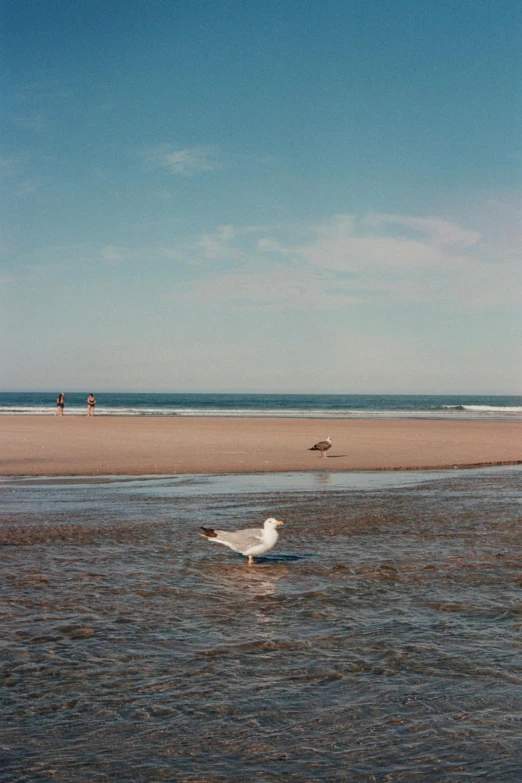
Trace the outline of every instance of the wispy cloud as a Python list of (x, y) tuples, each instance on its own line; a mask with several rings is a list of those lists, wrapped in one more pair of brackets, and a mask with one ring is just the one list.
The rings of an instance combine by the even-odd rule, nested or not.
[(13, 199), (21, 199), (34, 193), (39, 190), (39, 185), (38, 180), (39, 174), (38, 170), (31, 166), (27, 156), (19, 155), (17, 156), (0, 158), (0, 179), (5, 180), (6, 188), (9, 188)]
[(327, 281), (323, 273), (316, 270), (307, 270), (297, 276), (293, 270), (285, 269), (252, 269), (219, 275), (215, 275), (193, 283), (186, 283), (177, 289), (176, 293), (166, 297), (173, 300), (197, 303), (226, 300), (240, 307), (271, 309), (288, 308), (292, 309), (313, 308), (319, 309), (360, 303), (362, 299), (342, 282), (334, 286), (332, 281)]
[(478, 233), (465, 230), (453, 222), (435, 218), (418, 218), (375, 213), (358, 220), (353, 215), (338, 215), (314, 228), (308, 240), (296, 250), (313, 265), (329, 269), (368, 275), (372, 272), (398, 274), (453, 266), (469, 257), (467, 251), (479, 242), (480, 237)]
[[(442, 218), (381, 214), (366, 215), (337, 215), (311, 226), (236, 226), (227, 224), (197, 236), (176, 238), (162, 245), (122, 246), (116, 243), (95, 247), (56, 246), (47, 248), (18, 264), (19, 269), (75, 268), (87, 258), (99, 264), (118, 268), (124, 260), (126, 275), (147, 263), (152, 282), (156, 276), (163, 281), (156, 294), (171, 301), (195, 304), (227, 303), (237, 309), (284, 310), (336, 310), (346, 308), (382, 308), (406, 303), (475, 310), (519, 303), (522, 292), (520, 254), (516, 257), (503, 252), (502, 238), (484, 228), (485, 236), (453, 221)], [(164, 288), (165, 275), (172, 280), (172, 289)]]
[[(184, 251), (185, 261), (199, 265), (197, 279), (185, 281), (171, 298), (187, 301), (229, 300), (244, 306), (306, 307), (327, 308), (384, 302), (429, 302), (454, 303), (464, 307), (494, 306), (504, 301), (515, 301), (519, 295), (520, 275), (513, 261), (498, 262), (494, 247), (487, 246), (480, 234), (445, 218), (431, 217), (423, 218), (385, 214), (373, 214), (360, 218), (353, 215), (338, 215), (313, 227), (303, 227), (301, 242), (289, 242), (281, 228), (223, 226), (214, 232), (205, 234)], [(206, 260), (207, 275), (200, 274)]]
[(37, 133), (42, 133), (49, 129), (49, 122), (48, 117), (44, 112), (38, 111), (33, 112), (17, 113), (12, 115), (12, 120), (17, 126), (23, 130), (31, 131)]
[(14, 157), (0, 157), (0, 173), (6, 174), (10, 174), (14, 172), (18, 167), (19, 159)]
[(15, 99), (20, 103), (50, 103), (54, 104), (67, 102), (73, 97), (73, 93), (67, 84), (67, 79), (44, 79), (26, 83), (17, 87), (14, 93)]
[(371, 213), (364, 218), (363, 224), (371, 228), (399, 230), (404, 234), (412, 231), (412, 238), (427, 239), (437, 246), (442, 247), (448, 246), (466, 248), (477, 244), (480, 238), (480, 233), (468, 230), (451, 221), (442, 218), (434, 217), (422, 218), (388, 214)]
[(151, 165), (159, 167), (172, 175), (193, 176), (199, 173), (216, 170), (223, 167), (218, 146), (199, 146), (180, 148), (170, 145), (159, 145), (159, 146), (147, 149), (144, 153), (146, 159)]
[(112, 266), (117, 266), (120, 262), (122, 258), (122, 254), (119, 248), (109, 245), (102, 248), (101, 255), (103, 260), (107, 265)]
[(24, 180), (19, 183), (16, 189), (16, 194), (17, 198), (24, 198), (32, 194), (37, 190), (37, 186), (35, 182), (31, 180)]

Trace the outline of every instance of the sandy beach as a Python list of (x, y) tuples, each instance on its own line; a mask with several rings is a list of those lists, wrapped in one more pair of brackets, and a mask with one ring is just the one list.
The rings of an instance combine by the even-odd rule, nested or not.
[[(108, 417), (54, 417), (19, 416), (0, 418), (0, 476), (59, 476), (208, 474), (329, 470), (338, 471), (419, 469), (515, 464), (522, 462), (522, 422), (415, 420), (275, 419), (187, 417), (158, 418)], [(308, 448), (329, 435), (334, 443), (326, 458)]]

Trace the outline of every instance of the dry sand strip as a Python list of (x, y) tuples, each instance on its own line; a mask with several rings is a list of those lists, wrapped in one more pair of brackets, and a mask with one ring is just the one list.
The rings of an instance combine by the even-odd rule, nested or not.
[[(59, 476), (208, 474), (329, 470), (333, 471), (427, 469), (518, 464), (522, 462), (522, 421), (497, 422), (406, 419), (402, 420), (305, 419), (202, 417), (101, 417), (66, 416), (62, 418), (51, 416), (24, 416), (0, 417), (0, 476)], [(308, 450), (314, 443), (330, 435), (334, 443), (325, 458), (318, 452)]]

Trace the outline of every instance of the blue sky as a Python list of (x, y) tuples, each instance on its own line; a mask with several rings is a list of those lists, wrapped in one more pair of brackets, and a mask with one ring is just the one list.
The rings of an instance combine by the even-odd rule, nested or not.
[(360, 393), (522, 393), (521, 178), (522, 4), (509, 0), (111, 0), (3, 1), (1, 171), (2, 203), (0, 346), (3, 390), (302, 391)]

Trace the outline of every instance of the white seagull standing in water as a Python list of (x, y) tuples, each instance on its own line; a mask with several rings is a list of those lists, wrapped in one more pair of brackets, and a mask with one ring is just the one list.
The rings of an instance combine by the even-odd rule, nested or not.
[(326, 451), (331, 448), (332, 444), (332, 440), (329, 435), (326, 440), (318, 442), (312, 447), (307, 450), (317, 450), (322, 452), (322, 457), (326, 458)]
[(253, 560), (254, 556), (262, 555), (271, 550), (275, 545), (278, 539), (278, 535), (277, 526), (283, 525), (283, 522), (274, 518), (266, 519), (262, 528), (250, 528), (234, 531), (215, 530), (211, 528), (202, 527), (203, 532), (201, 535), (210, 541), (222, 544), (243, 555), (248, 557), (248, 565), (253, 565)]

